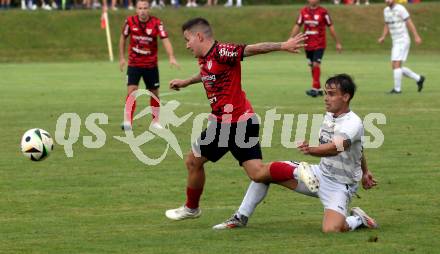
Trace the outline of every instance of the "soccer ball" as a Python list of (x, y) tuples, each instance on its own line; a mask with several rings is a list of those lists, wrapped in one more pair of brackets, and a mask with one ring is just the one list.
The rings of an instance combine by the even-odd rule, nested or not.
[(45, 159), (50, 153), (53, 149), (53, 140), (50, 134), (46, 131), (38, 128), (27, 130), (24, 134), (21, 141), (21, 149), (23, 154), (27, 157), (33, 161), (39, 161)]

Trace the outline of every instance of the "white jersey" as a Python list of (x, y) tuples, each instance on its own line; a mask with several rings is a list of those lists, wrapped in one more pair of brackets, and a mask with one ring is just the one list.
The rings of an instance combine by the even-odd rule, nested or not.
[(322, 157), (319, 166), (322, 171), (323, 175), (340, 183), (345, 184), (353, 184), (359, 182), (362, 177), (361, 161), (362, 155), (362, 138), (364, 134), (364, 130), (362, 120), (353, 112), (351, 111), (335, 118), (332, 113), (327, 112), (322, 123), (320, 131), (320, 138), (319, 140), (321, 144), (329, 143), (333, 142), (334, 137), (340, 137), (350, 142), (349, 148), (335, 156), (326, 157)]
[(384, 19), (389, 29), (393, 43), (406, 43), (410, 41), (410, 37), (408, 33), (406, 22), (410, 16), (408, 12), (405, 7), (399, 4), (395, 4), (390, 8), (388, 5), (384, 10)]

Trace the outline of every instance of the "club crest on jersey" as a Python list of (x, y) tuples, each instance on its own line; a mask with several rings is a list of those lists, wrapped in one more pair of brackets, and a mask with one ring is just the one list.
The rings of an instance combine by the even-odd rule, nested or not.
[(320, 16), (320, 15), (315, 14), (314, 17), (315, 20), (318, 20)]
[(212, 62), (210, 59), (207, 63), (207, 67), (210, 71), (212, 67)]
[(149, 35), (151, 35), (152, 31), (152, 29), (146, 29), (146, 33)]
[(133, 27), (133, 31), (138, 31), (138, 28), (137, 27)]

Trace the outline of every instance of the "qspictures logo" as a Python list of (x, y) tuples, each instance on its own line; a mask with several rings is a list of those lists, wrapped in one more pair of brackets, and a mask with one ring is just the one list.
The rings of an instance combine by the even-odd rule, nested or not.
[[(113, 136), (112, 138), (126, 144), (139, 161), (147, 165), (156, 165), (163, 161), (172, 149), (183, 160), (183, 153), (179, 140), (188, 139), (194, 144), (204, 129), (208, 129), (209, 125), (214, 124), (211, 113), (196, 114), (192, 112), (187, 112), (180, 116), (175, 112), (183, 104), (176, 100), (172, 100), (160, 105), (160, 123), (163, 128), (156, 128), (152, 125), (136, 137), (132, 129), (125, 129), (120, 136)], [(258, 114), (252, 119), (255, 124), (260, 123), (260, 137), (244, 143), (245, 132), (237, 131), (235, 139), (236, 143), (239, 147), (247, 148), (251, 144), (259, 141), (262, 147), (272, 147), (274, 137), (279, 137), (281, 145), (288, 149), (296, 148), (300, 141), (308, 140), (310, 146), (319, 146), (321, 132), (324, 123), (324, 114), (278, 114), (276, 107), (264, 111), (264, 117)], [(64, 113), (59, 116), (56, 124), (55, 141), (62, 146), (67, 157), (74, 157), (73, 145), (79, 141), (81, 125), (81, 117), (76, 113)], [(364, 131), (362, 138), (363, 148), (379, 148), (384, 142), (385, 137), (378, 125), (386, 125), (386, 116), (381, 113), (368, 113), (362, 120)], [(101, 113), (91, 113), (86, 118), (84, 124), (87, 129), (94, 136), (82, 136), (83, 146), (90, 149), (98, 149), (103, 147), (107, 140), (107, 135), (100, 125), (108, 125), (108, 115)], [(145, 153), (141, 146), (157, 138), (164, 140), (166, 145), (160, 156), (152, 157)], [(192, 121), (191, 131), (186, 135), (177, 137), (173, 131), (188, 121)], [(152, 114), (153, 108), (148, 106), (135, 115), (133, 120), (137, 121)], [(136, 99), (142, 96), (150, 96), (160, 103), (157, 97), (147, 90), (139, 89), (132, 94)], [(211, 136), (197, 142), (208, 144), (214, 140)], [(230, 123), (224, 122), (220, 131), (228, 131)], [(276, 123), (282, 125), (280, 134), (274, 131)], [(232, 112), (233, 106), (227, 104), (228, 112)], [(133, 105), (127, 104), (125, 110), (130, 110)], [(232, 119), (226, 113), (223, 119)], [(223, 139), (221, 143), (227, 144), (228, 140)], [(240, 130), (245, 131), (247, 126), (243, 126)], [(296, 128), (293, 127), (296, 118)], [(338, 129), (333, 131), (338, 134)], [(333, 126), (327, 123), (326, 126)], [(185, 150), (190, 148), (185, 146)], [(243, 119), (248, 117), (244, 115)]]

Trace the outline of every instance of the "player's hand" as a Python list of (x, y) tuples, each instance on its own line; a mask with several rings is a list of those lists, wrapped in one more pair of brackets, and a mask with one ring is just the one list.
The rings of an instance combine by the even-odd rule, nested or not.
[(373, 187), (377, 185), (377, 183), (370, 171), (367, 170), (363, 175), (362, 178), (362, 182), (363, 188), (367, 190), (372, 188)]
[(180, 69), (180, 65), (177, 61), (175, 57), (170, 57), (169, 62), (171, 67), (176, 67), (174, 68)]
[(338, 53), (341, 53), (342, 51), (342, 47), (341, 43), (337, 42), (339, 43), (336, 43), (336, 49)]
[(125, 58), (120, 58), (119, 63), (119, 67), (121, 72), (123, 72), (126, 64), (126, 62)]
[(414, 38), (417, 45), (420, 45), (422, 42), (422, 40), (420, 36), (417, 36)]
[(306, 155), (309, 155), (310, 153), (310, 147), (307, 141), (302, 141), (301, 143), (300, 141), (297, 147), (297, 149), (301, 152)]
[(290, 38), (286, 41), (281, 44), (281, 49), (292, 53), (298, 53), (300, 52), (299, 49), (304, 47), (307, 44), (304, 44), (304, 42), (307, 38), (306, 34), (300, 33)]
[(178, 91), (179, 91), (181, 87), (182, 88), (187, 86), (187, 82), (186, 80), (175, 79), (171, 81), (170, 81), (169, 85), (170, 89)]
[(380, 37), (378, 40), (378, 43), (381, 44), (384, 42), (385, 38), (384, 37)]

